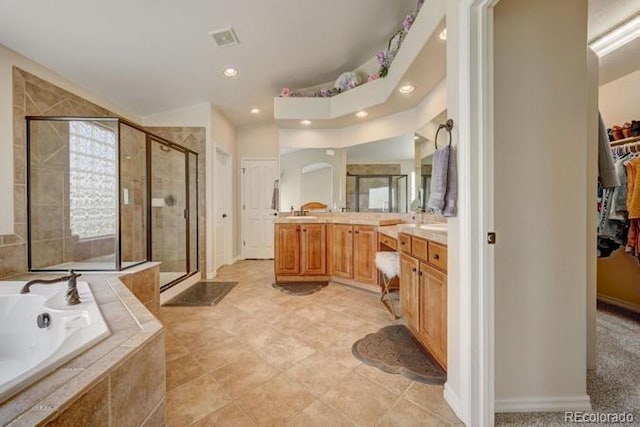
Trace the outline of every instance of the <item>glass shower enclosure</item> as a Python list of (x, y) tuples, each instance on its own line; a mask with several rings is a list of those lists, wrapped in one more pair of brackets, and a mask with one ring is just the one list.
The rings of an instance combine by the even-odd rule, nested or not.
[(28, 263), (29, 271), (120, 271), (150, 261), (160, 261), (160, 286), (166, 288), (198, 271), (198, 211), (197, 153), (153, 134), (139, 126), (118, 118), (42, 117), (27, 117), (27, 185)]

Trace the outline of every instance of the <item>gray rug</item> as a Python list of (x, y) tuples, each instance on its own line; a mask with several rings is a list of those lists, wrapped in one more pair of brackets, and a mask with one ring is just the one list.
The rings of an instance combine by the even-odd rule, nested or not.
[(221, 301), (237, 284), (237, 282), (198, 282), (163, 305), (166, 306), (210, 306), (215, 305)]
[(271, 285), (282, 292), (290, 295), (301, 296), (309, 295), (317, 292), (328, 285), (328, 282), (279, 282), (281, 283), (276, 282)]
[(395, 325), (382, 328), (378, 332), (370, 334), (354, 343), (352, 347), (352, 353), (357, 359), (366, 364), (380, 369), (386, 372), (399, 374), (416, 381), (428, 384), (443, 384), (446, 380), (446, 374), (429, 354), (423, 350), (407, 327), (403, 325)]
[[(605, 303), (598, 302), (597, 323), (596, 369), (587, 373), (587, 391), (591, 398), (592, 412), (634, 413), (634, 423), (621, 425), (640, 425), (640, 316), (636, 313), (621, 309)], [(496, 414), (495, 421), (498, 426), (555, 426), (576, 425), (564, 423), (564, 413), (510, 413)]]

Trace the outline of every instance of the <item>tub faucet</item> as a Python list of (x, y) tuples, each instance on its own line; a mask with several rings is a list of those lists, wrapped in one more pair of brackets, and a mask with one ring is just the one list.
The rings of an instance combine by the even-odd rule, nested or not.
[(69, 270), (69, 274), (58, 278), (50, 279), (35, 279), (28, 282), (24, 285), (20, 293), (22, 294), (26, 294), (30, 292), (30, 287), (35, 284), (52, 284), (67, 281), (68, 283), (65, 298), (67, 305), (75, 305), (81, 303), (77, 289), (77, 277), (82, 275), (71, 270)]

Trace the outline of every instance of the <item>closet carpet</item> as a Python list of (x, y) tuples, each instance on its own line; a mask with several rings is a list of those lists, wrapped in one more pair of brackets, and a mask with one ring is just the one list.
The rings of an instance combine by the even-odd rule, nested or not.
[[(607, 304), (599, 303), (597, 317), (597, 340), (596, 369), (588, 373), (587, 380), (587, 388), (592, 402), (593, 412), (625, 412), (634, 414), (634, 425), (640, 425), (640, 315), (616, 308)], [(496, 425), (503, 426), (553, 426), (576, 425), (564, 423), (564, 413), (532, 413), (508, 414), (496, 414)]]

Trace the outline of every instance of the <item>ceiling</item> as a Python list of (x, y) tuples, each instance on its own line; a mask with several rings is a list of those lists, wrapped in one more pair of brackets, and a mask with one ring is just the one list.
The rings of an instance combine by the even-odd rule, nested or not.
[[(588, 39), (592, 41), (599, 36), (640, 13), (640, 0), (589, 0), (588, 33)], [(613, 52), (600, 58), (599, 80), (601, 85), (610, 82), (640, 69), (640, 39), (636, 39)]]
[[(283, 87), (300, 88), (335, 79), (341, 72), (355, 68), (373, 56), (376, 51), (386, 46), (389, 37), (398, 27), (405, 15), (415, 10), (417, 0), (284, 0), (270, 1), (248, 0), (195, 0), (180, 2), (173, 0), (101, 1), (60, 0), (54, 1), (22, 0), (0, 2), (0, 42), (115, 104), (142, 116), (212, 101), (235, 126), (273, 119), (273, 97)], [(229, 47), (217, 47), (208, 32), (232, 26), (241, 44)], [(227, 67), (236, 67), (240, 74), (234, 78), (223, 77), (222, 70)], [(262, 111), (257, 117), (248, 113), (254, 106)]]

